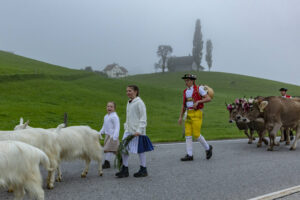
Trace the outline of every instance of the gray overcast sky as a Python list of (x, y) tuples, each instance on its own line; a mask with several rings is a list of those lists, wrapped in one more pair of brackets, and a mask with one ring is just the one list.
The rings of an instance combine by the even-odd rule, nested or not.
[[(191, 54), (192, 42), (196, 19), (200, 18), (204, 40), (211, 39), (213, 43), (213, 71), (221, 71), (261, 77), (300, 85), (300, 0), (174, 0), (44, 0), (0, 0), (0, 49), (4, 50), (13, 51), (18, 54), (51, 63), (77, 69), (90, 65), (94, 69), (101, 70), (108, 64), (115, 62), (127, 68), (131, 74), (154, 72), (154, 63), (159, 60), (155, 53), (159, 44), (167, 44), (173, 46), (173, 55), (180, 56)], [(207, 66), (204, 57), (201, 64)]]

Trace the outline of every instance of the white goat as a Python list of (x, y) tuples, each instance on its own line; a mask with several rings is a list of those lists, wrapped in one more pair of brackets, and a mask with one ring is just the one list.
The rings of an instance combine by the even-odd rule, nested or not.
[[(73, 126), (62, 129), (63, 125), (59, 125), (57, 128), (49, 129), (50, 130), (58, 133), (57, 142), (61, 148), (60, 157), (61, 160), (71, 160), (80, 159), (85, 161), (85, 167), (80, 176), (83, 178), (88, 174), (89, 167), (91, 160), (97, 161), (98, 165), (98, 173), (100, 177), (103, 174), (102, 169), (103, 148), (100, 144), (99, 139), (102, 139), (100, 134), (96, 130), (92, 129), (88, 126)], [(24, 125), (21, 117), (20, 124), (15, 127), (15, 129), (30, 128), (32, 129), (32, 127), (28, 126), (28, 120)], [(58, 169), (58, 174), (57, 181), (62, 181), (62, 175), (60, 169), (58, 165), (57, 171)]]
[[(50, 167), (53, 169), (57, 169), (59, 161), (60, 151), (60, 147), (57, 143), (57, 133), (52, 132), (44, 129), (23, 129), (25, 130), (11, 131), (0, 131), (0, 141), (9, 140), (20, 141), (29, 144), (38, 148), (43, 151), (48, 157), (50, 161)], [(54, 185), (55, 177), (55, 172), (55, 170), (48, 171), (47, 185), (48, 189), (53, 189)]]
[(44, 200), (44, 192), (42, 188), (42, 180), (39, 167), (39, 164), (42, 164), (46, 170), (51, 171), (50, 164), (49, 160), (47, 156), (44, 152), (37, 148), (22, 142), (14, 141), (6, 140), (8, 141), (0, 141), (0, 186), (6, 188), (10, 187), (14, 192), (15, 200), (21, 200), (24, 196), (26, 190), (31, 197), (40, 200)]

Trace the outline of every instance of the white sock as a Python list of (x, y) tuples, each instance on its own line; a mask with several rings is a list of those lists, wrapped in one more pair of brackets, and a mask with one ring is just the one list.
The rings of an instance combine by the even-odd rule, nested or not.
[(122, 164), (126, 167), (128, 167), (128, 163), (129, 155), (123, 154), (122, 155)]
[(114, 153), (108, 152), (106, 153), (105, 154), (105, 160), (110, 161), (111, 161), (113, 154)]
[(146, 167), (146, 154), (144, 153), (139, 153), (140, 165), (144, 167)]
[(193, 142), (192, 144), (193, 140), (192, 142), (192, 136), (186, 136), (186, 150), (188, 155), (191, 156), (193, 155), (193, 149), (192, 151), (193, 146), (192, 148)]
[(205, 139), (201, 134), (200, 137), (196, 140), (200, 142), (205, 149), (205, 150), (209, 150), (210, 147), (209, 146)]

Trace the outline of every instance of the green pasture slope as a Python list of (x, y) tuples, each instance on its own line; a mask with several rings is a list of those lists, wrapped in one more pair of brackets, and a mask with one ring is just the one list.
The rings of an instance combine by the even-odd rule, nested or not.
[[(181, 77), (183, 73), (160, 73), (130, 76), (122, 79), (110, 79), (94, 74), (53, 65), (0, 51), (0, 129), (5, 130), (10, 130), (18, 123), (21, 116), (30, 120), (30, 125), (36, 127), (55, 127), (63, 121), (63, 114), (67, 111), (69, 118), (69, 125), (88, 125), (95, 129), (99, 130), (105, 114), (106, 103), (112, 100), (117, 103), (117, 111), (121, 121), (121, 134), (122, 136), (127, 101), (126, 86), (130, 84), (137, 84), (141, 89), (140, 95), (147, 107), (148, 120), (147, 135), (155, 142), (179, 141), (183, 140), (182, 129), (177, 123), (182, 102), (182, 92), (185, 87)], [(268, 80), (233, 74), (214, 72), (201, 72), (196, 74), (199, 78), (198, 83), (209, 84), (215, 91), (215, 97), (212, 102), (206, 104), (204, 111), (204, 120), (202, 132), (208, 140), (217, 139), (241, 138), (245, 136), (235, 128), (234, 124), (228, 124), (228, 113), (225, 107), (225, 101), (232, 102), (236, 97), (264, 95), (278, 95), (278, 88), (283, 87), (289, 88), (289, 94), (300, 96), (300, 87)]]

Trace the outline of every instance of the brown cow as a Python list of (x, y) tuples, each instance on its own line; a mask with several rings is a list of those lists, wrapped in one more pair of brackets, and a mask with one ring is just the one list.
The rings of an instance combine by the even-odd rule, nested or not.
[(273, 146), (278, 143), (275, 142), (277, 132), (279, 131), (281, 127), (295, 129), (297, 134), (294, 143), (290, 149), (295, 150), (297, 143), (298, 138), (299, 140), (300, 134), (300, 99), (288, 99), (280, 97), (272, 97), (267, 97), (262, 99), (258, 99), (258, 107), (260, 112), (264, 112), (264, 118), (266, 127), (269, 132), (270, 141), (270, 145), (268, 150), (273, 150)]
[(249, 127), (257, 132), (259, 136), (259, 140), (257, 144), (257, 147), (261, 147), (263, 142), (267, 145), (268, 145), (268, 141), (264, 136), (267, 131), (265, 127), (265, 124), (264, 119), (262, 115), (262, 113), (260, 113), (258, 109), (257, 104), (249, 103), (247, 103), (243, 105), (242, 120), (247, 123), (248, 127)]
[[(238, 103), (235, 103), (231, 104), (225, 104), (229, 113), (229, 123), (231, 123), (236, 122), (236, 126), (237, 126), (239, 130), (244, 130), (245, 135), (247, 136), (249, 140), (248, 139), (248, 144), (252, 144), (253, 140), (255, 140), (255, 137), (253, 137), (254, 131), (253, 129), (249, 128), (250, 127), (246, 123), (242, 121), (242, 116), (240, 112), (241, 112), (241, 105), (243, 104)], [(248, 130), (250, 130), (250, 135), (248, 134)]]

